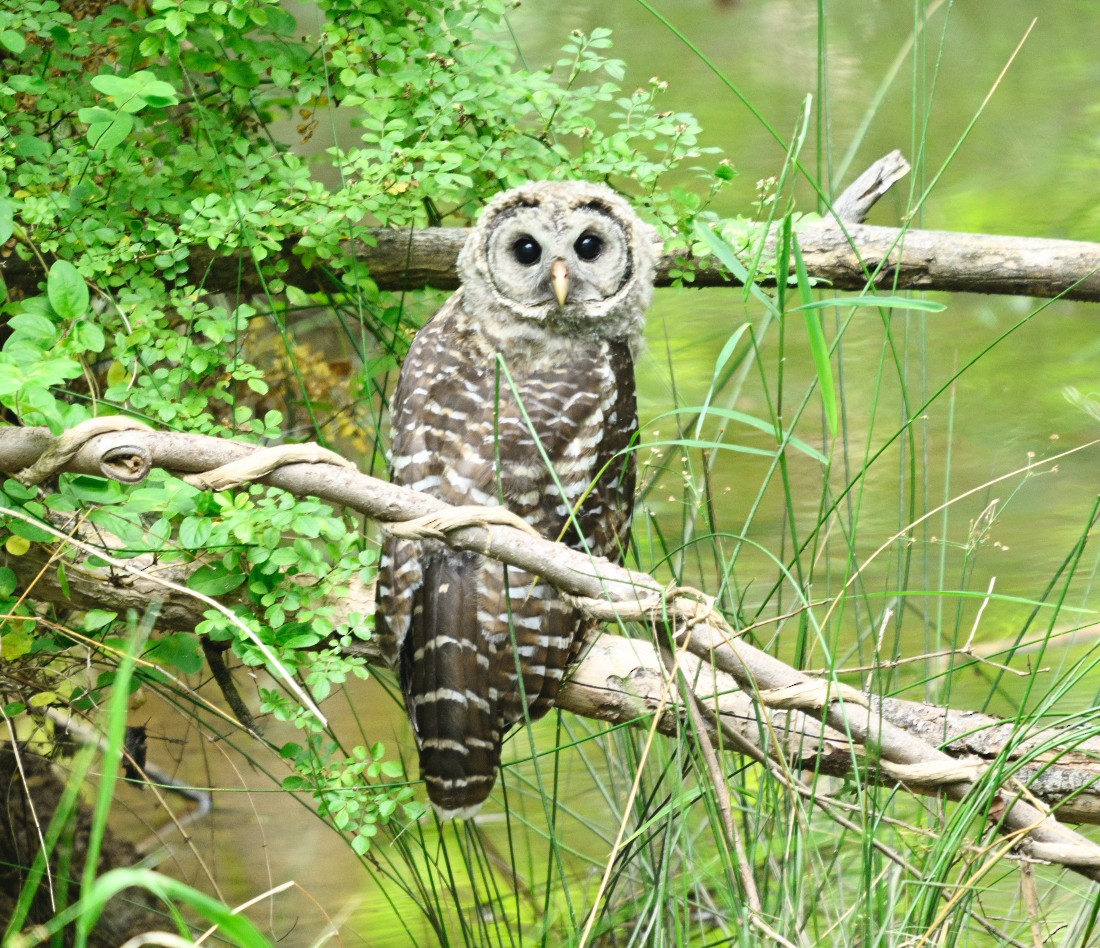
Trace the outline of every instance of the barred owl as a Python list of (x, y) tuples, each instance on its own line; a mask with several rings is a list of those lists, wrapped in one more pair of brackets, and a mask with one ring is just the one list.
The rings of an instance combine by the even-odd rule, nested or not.
[[(457, 505), (503, 505), (543, 535), (596, 555), (620, 559), (630, 528), (635, 478), (634, 452), (629, 449), (637, 428), (633, 364), (653, 288), (655, 234), (618, 195), (605, 186), (580, 182), (540, 182), (503, 192), (487, 206), (458, 258), (462, 286), (414, 338), (391, 405), (393, 481)], [(442, 817), (472, 815), (494, 787), (504, 737), (511, 727), (544, 715), (554, 701), (567, 666), (583, 645), (593, 625), (539, 577), (470, 552), (454, 552), (438, 541), (387, 538), (383, 546), (378, 592), (377, 630), (398, 670), (430, 800)]]

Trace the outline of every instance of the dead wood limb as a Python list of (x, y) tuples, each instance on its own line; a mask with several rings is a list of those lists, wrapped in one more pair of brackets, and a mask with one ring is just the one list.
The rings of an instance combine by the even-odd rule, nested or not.
[[(1100, 302), (1100, 244), (1063, 240), (863, 225), (868, 210), (909, 168), (900, 152), (893, 152), (873, 164), (838, 197), (828, 219), (799, 225), (798, 236), (809, 275), (836, 290), (857, 291), (867, 288), (870, 273), (877, 288), (980, 293)], [(366, 265), (375, 284), (386, 290), (453, 289), (459, 284), (454, 264), (468, 232), (462, 228), (426, 228), (415, 230), (372, 229), (343, 244), (344, 253)], [(262, 274), (244, 250), (230, 256), (198, 244), (191, 248), (187, 280), (209, 293), (249, 297), (265, 295), (270, 276)], [(308, 265), (297, 251), (298, 238), (288, 237), (275, 257), (288, 267), (280, 276), (286, 283), (309, 290), (332, 291), (339, 280), (322, 262)], [(46, 277), (41, 262), (12, 255), (0, 261), (0, 275), (17, 294), (33, 295)], [(691, 287), (725, 287), (741, 285), (717, 266), (699, 266)], [(658, 264), (658, 286), (675, 283), (674, 273), (692, 262), (676, 254), (664, 254)]]
[[(1100, 849), (1030, 803), (1032, 792), (1015, 785), (981, 787), (980, 760), (965, 766), (935, 748), (938, 736), (930, 742), (890, 722), (887, 702), (879, 706), (855, 689), (809, 677), (735, 637), (702, 596), (668, 591), (652, 576), (594, 559), (512, 527), (496, 525), (461, 526), (446, 535), (453, 548), (481, 552), (544, 577), (594, 612), (673, 623), (696, 658), (693, 681), (704, 703), (725, 702), (735, 695), (749, 703), (739, 712), (716, 708), (724, 721), (744, 721), (758, 743), (772, 739), (761, 733), (751, 702), (767, 706), (770, 713), (803, 714), (769, 733), (792, 735), (797, 747), (810, 747), (815, 757), (850, 757), (849, 737), (873, 760), (882, 760), (887, 778), (929, 790), (929, 783), (942, 782), (941, 793), (958, 801), (977, 791), (989, 796), (988, 810), (1001, 831), (1018, 838), (1023, 852), (1072, 865), (1091, 878), (1100, 878)], [(604, 719), (636, 719), (643, 675), (663, 675), (660, 660), (646, 643), (604, 636), (575, 671), (562, 705)], [(351, 508), (383, 522), (404, 521), (449, 509), (439, 501), (333, 464), (292, 463), (260, 477), (261, 482)], [(155, 467), (188, 472), (206, 471), (254, 452), (254, 447), (211, 437), (147, 431), (124, 431), (95, 435), (66, 462), (66, 470), (98, 474), (118, 463), (123, 441)], [(12, 472), (31, 466), (53, 441), (44, 429), (0, 428), (0, 470)], [(624, 648), (631, 650), (630, 670), (600, 667)], [(1083, 799), (1095, 781), (1091, 778), (1078, 783), (1076, 797)], [(678, 709), (666, 705), (667, 726), (672, 727)], [(790, 746), (780, 753), (790, 760)]]
[[(1066, 240), (911, 229), (847, 223), (842, 231), (833, 220), (801, 224), (798, 235), (809, 275), (836, 290), (861, 291), (868, 285), (867, 273), (878, 272), (873, 284), (878, 288), (1041, 297), (1100, 302), (1100, 244)], [(380, 230), (372, 231), (373, 246), (352, 241), (345, 248), (365, 263), (378, 287), (393, 291), (411, 291), (425, 288), (452, 289), (458, 285), (455, 263), (468, 231), (460, 228), (428, 228), (408, 233)], [(258, 275), (236, 257), (218, 256), (201, 246), (192, 254), (193, 279), (208, 292), (253, 295), (264, 292)], [(284, 281), (307, 288), (332, 289), (334, 284), (320, 269), (306, 269), (289, 241), (281, 257), (291, 266)], [(696, 270), (691, 287), (726, 287), (742, 285), (718, 267), (702, 266)], [(658, 265), (657, 286), (669, 286), (675, 282), (672, 271), (683, 271), (686, 261), (679, 255), (663, 254)], [(42, 275), (9, 264), (11, 282), (26, 284), (31, 291)]]
[[(992, 760), (999, 755), (1013, 764), (1025, 760), (1018, 777), (1045, 805), (1054, 807), (1065, 822), (1100, 823), (1100, 737), (1082, 743), (1071, 728), (1057, 727), (1022, 738), (1011, 723), (979, 713), (893, 699), (873, 703), (887, 721), (954, 756)], [(204, 606), (189, 596), (165, 587), (140, 574), (123, 576), (107, 567), (92, 567), (84, 557), (67, 561), (67, 591), (62, 589), (49, 549), (38, 545), (22, 556), (13, 556), (0, 547), (0, 566), (14, 570), (20, 589), (30, 589), (33, 600), (77, 609), (144, 610), (153, 601), (161, 603), (157, 626), (163, 630), (190, 631), (204, 618)], [(648, 717), (658, 710), (666, 686), (658, 655), (649, 642), (606, 634), (599, 636), (576, 665), (558, 701), (560, 707), (580, 715), (617, 725)], [(782, 757), (792, 769), (815, 769), (832, 777), (849, 774), (853, 757), (845, 736), (796, 711), (771, 711), (771, 732), (782, 739), (780, 746), (769, 746), (774, 757)], [(720, 714), (725, 726), (736, 729), (744, 741), (760, 748), (759, 707), (726, 676), (715, 676), (707, 665), (692, 656), (687, 673), (701, 699)], [(367, 615), (374, 611), (373, 590), (357, 584), (333, 603), (341, 626), (352, 613)], [(159, 564), (146, 555), (128, 561), (142, 572), (157, 572), (182, 587), (197, 564)], [(669, 737), (680, 734), (682, 708), (675, 702), (663, 706), (658, 728)], [(377, 665), (385, 662), (374, 641), (351, 646), (350, 651)], [(227, 606), (240, 601), (233, 595), (221, 598)], [(1050, 746), (1040, 754), (1040, 741)]]

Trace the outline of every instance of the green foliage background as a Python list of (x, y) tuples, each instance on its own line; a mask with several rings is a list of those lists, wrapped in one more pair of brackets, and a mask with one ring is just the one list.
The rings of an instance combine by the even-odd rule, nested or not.
[[(0, 309), (0, 406), (5, 424), (45, 425), (56, 434), (94, 415), (127, 413), (158, 427), (262, 441), (315, 440), (363, 455), (368, 469), (381, 466), (383, 393), (413, 331), (439, 301), (432, 293), (410, 300), (377, 291), (363, 262), (347, 255), (345, 241), (369, 238), (369, 228), (470, 222), (488, 196), (525, 180), (585, 176), (623, 188), (666, 233), (690, 232), (691, 221), (733, 171), (698, 146), (699, 126), (691, 115), (661, 110), (662, 82), (625, 90), (608, 29), (572, 34), (554, 63), (528, 67), (508, 41), (504, 2), (404, 3), (345, 0), (318, 3), (308, 32), (275, 0), (157, 0), (130, 4), (27, 2), (0, 5), (0, 244), (40, 272), (39, 292), (3, 291)], [(238, 594), (237, 613), (319, 701), (365, 666), (341, 649), (370, 632), (371, 616), (355, 616), (339, 628), (327, 603), (353, 582), (371, 582), (377, 550), (357, 521), (321, 504), (258, 488), (231, 494), (202, 493), (161, 472), (133, 489), (90, 477), (63, 477), (39, 490), (6, 481), (0, 503), (44, 521), (79, 520), (118, 539), (121, 556), (154, 555), (165, 563), (200, 561), (190, 586), (211, 595)], [(24, 597), (11, 570), (0, 567), (0, 606), (4, 659), (31, 671), (32, 688), (7, 675), (0, 685), (6, 716), (18, 720), (55, 702), (89, 714), (108, 700), (116, 676), (108, 669), (89, 685), (70, 675), (71, 623), (107, 665), (137, 618), (102, 610), (77, 615), (45, 613)], [(289, 696), (265, 690), (262, 711), (301, 726), (303, 738), (279, 748), (296, 770), (283, 786), (315, 793), (321, 810), (361, 854), (387, 820), (421, 815), (400, 766), (380, 746), (344, 748)], [(197, 636), (178, 632), (152, 641), (131, 684), (164, 684), (203, 667)], [(198, 248), (229, 259), (266, 288), (261, 298), (225, 293), (212, 297), (191, 262)], [(351, 369), (333, 376), (309, 335), (321, 304), (337, 314)], [(247, 665), (264, 664), (257, 646), (213, 610), (195, 632), (228, 644)], [(10, 517), (0, 525), (0, 539), (13, 556), (52, 539), (49, 533)], [(327, 291), (288, 286), (283, 280), (290, 251), (314, 269)], [(303, 156), (321, 123), (340, 125), (346, 145)], [(667, 174), (685, 168), (698, 180), (694, 190), (664, 185)], [(281, 139), (272, 132), (278, 121), (294, 132)], [(341, 792), (359, 785), (375, 786), (376, 793)]]

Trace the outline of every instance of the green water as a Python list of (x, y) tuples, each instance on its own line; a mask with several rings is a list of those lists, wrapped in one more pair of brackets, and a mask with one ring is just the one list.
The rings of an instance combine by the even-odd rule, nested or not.
[[(892, 368), (884, 320), (870, 309), (854, 317), (835, 364), (844, 381), (843, 430), (852, 470), (883, 448), (862, 487), (848, 496), (860, 509), (851, 554), (860, 563), (886, 543), (823, 635), (850, 664), (863, 663), (905, 567), (909, 590), (964, 589), (1037, 599), (1081, 535), (1097, 494), (1100, 447), (1082, 447), (1100, 436), (1100, 424), (1066, 400), (1062, 389), (1100, 390), (1100, 308), (1059, 302), (1028, 318), (1039, 304), (1023, 299), (951, 295), (942, 314), (889, 316), (901, 369)], [(885, 152), (899, 147), (913, 163), (923, 150), (923, 174), (904, 181), (874, 209), (870, 222), (892, 226), (938, 174), (939, 178), (914, 220), (918, 227), (1085, 239), (1100, 238), (1096, 166), (1100, 145), (1100, 116), (1092, 93), (1100, 84), (1096, 13), (1088, 3), (1011, 3), (942, 5), (927, 28), (917, 81), (912, 58), (903, 59), (889, 88), (882, 83), (915, 28), (909, 3), (828, 3), (827, 112), (807, 144), (812, 170), (832, 194)], [(216, 851), (215, 866), (231, 904), (291, 877), (321, 903), (287, 892), (274, 899), (273, 930), (292, 944), (309, 944), (326, 918), (356, 918), (341, 928), (344, 945), (406, 943), (390, 909), (377, 895), (366, 897), (367, 878), (343, 847), (285, 794), (221, 795), (214, 821), (193, 831), (200, 845)], [(631, 85), (657, 76), (668, 81), (667, 109), (692, 111), (740, 172), (718, 207), (725, 214), (747, 213), (757, 181), (780, 173), (785, 150), (728, 86), (639, 3), (628, 0), (526, 4), (514, 15), (514, 29), (529, 65), (551, 62), (571, 29), (610, 25)], [(816, 9), (814, 4), (758, 0), (722, 5), (706, 0), (658, 3), (659, 10), (699, 48), (786, 141), (797, 126), (808, 95), (818, 98)], [(738, 557), (730, 583), (748, 616), (776, 614), (794, 592), (771, 592), (779, 561), (789, 561), (791, 529), (802, 537), (816, 523), (822, 494), (821, 466), (804, 455), (790, 455), (791, 508), (777, 483), (760, 493), (769, 459), (722, 451), (711, 476), (721, 551)], [(732, 291), (661, 290), (649, 318), (648, 349), (638, 370), (641, 408), (649, 439), (672, 433), (672, 421), (649, 422), (673, 404), (699, 405), (711, 383), (716, 355), (738, 325), (760, 322), (761, 308)], [(978, 601), (912, 595), (902, 623), (892, 622), (881, 644), (888, 654), (912, 655), (966, 638), (978, 615)], [(333, 706), (337, 726), (354, 740), (361, 725), (370, 740), (409, 739), (402, 719), (372, 693), (355, 692), (359, 716)], [(784, 404), (796, 405), (814, 378), (803, 326), (799, 318), (787, 327)], [(779, 332), (774, 325), (762, 339), (768, 387), (749, 371), (734, 407), (767, 418), (766, 391), (774, 398)], [(998, 600), (982, 612), (976, 642), (1012, 641), (1031, 610), (1028, 605)], [(662, 523), (677, 531), (685, 502), (679, 458), (646, 497)], [(811, 596), (836, 595), (845, 576), (847, 545), (837, 526), (822, 552)], [(260, 786), (263, 781), (212, 749), (193, 778), (214, 786)], [(1098, 604), (1091, 580), (1096, 558), (1087, 551), (1065, 602), (1086, 611)], [(912, 442), (892, 440), (907, 417), (976, 356), (992, 349), (912, 421)], [(814, 395), (795, 432), (820, 450), (829, 450)], [(973, 491), (909, 532), (909, 540), (889, 542), (914, 516), (904, 500), (910, 487), (917, 497), (917, 515)], [(959, 707), (988, 693), (988, 679), (954, 682), (949, 695)], [(1095, 673), (1078, 685), (1068, 703), (1090, 705), (1100, 685)], [(1047, 688), (1076, 647), (1045, 655)], [(734, 427), (730, 443), (769, 447), (759, 431)], [(795, 622), (761, 633), (789, 652)], [(833, 450), (832, 496), (847, 484), (843, 455)], [(1038, 11), (1038, 22), (998, 86), (998, 78)], [(1085, 611), (1060, 616), (1059, 628), (1092, 621)], [(799, 186), (800, 208), (814, 211), (811, 188)], [(995, 500), (997, 514), (984, 534), (974, 533)], [(696, 582), (704, 572), (690, 555), (684, 572)], [(805, 654), (810, 666), (824, 662), (818, 644)], [(177, 870), (194, 878), (195, 868), (182, 853)], [(995, 481), (1032, 463), (1034, 473)], [(936, 680), (927, 693), (945, 695), (945, 683)], [(1079, 448), (1053, 465), (1044, 459)], [(862, 135), (870, 104), (880, 99)]]

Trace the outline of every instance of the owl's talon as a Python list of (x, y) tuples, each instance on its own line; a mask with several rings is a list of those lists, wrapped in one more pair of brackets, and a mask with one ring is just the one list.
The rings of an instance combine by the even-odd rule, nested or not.
[(513, 527), (536, 537), (542, 536), (532, 526), (505, 507), (493, 506), (463, 505), (410, 520), (386, 524), (383, 528), (392, 536), (404, 539), (418, 540), (429, 539), (444, 540), (449, 532), (468, 527), (478, 527), (486, 529), (493, 525)]
[(265, 477), (281, 467), (293, 464), (319, 464), (332, 465), (356, 471), (356, 465), (332, 451), (311, 442), (299, 444), (281, 444), (258, 449), (244, 458), (224, 464), (211, 470), (183, 476), (184, 481), (202, 490), (213, 491), (232, 490)]

